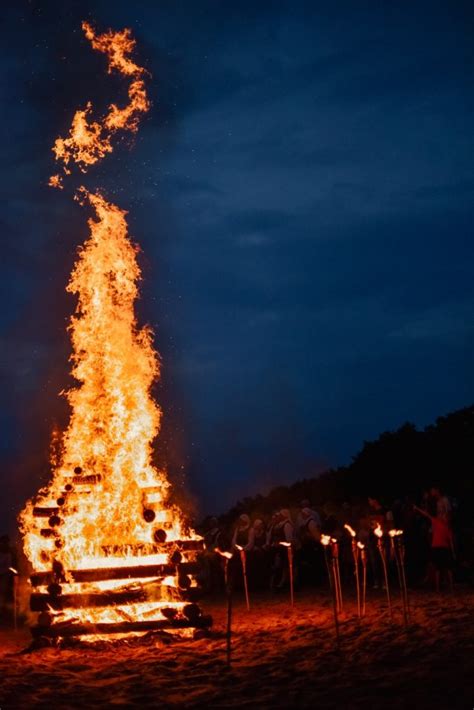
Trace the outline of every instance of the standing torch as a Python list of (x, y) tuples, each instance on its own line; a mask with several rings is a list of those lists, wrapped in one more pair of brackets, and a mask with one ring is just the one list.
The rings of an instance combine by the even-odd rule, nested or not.
[(246, 553), (245, 549), (241, 546), (236, 544), (235, 547), (239, 552), (242, 566), (244, 586), (246, 602), (247, 611), (250, 611), (250, 607), (248, 586), (246, 557)]
[(361, 599), (360, 590), (359, 567), (359, 548), (356, 541), (356, 532), (350, 525), (346, 523), (344, 527), (349, 533), (351, 537), (352, 551), (354, 566), (355, 577), (357, 597), (357, 606), (359, 620), (361, 617)]
[(389, 533), (391, 544), (391, 549), (396, 561), (399, 584), (402, 602), (404, 621), (405, 628), (408, 624), (408, 619), (409, 609), (404, 560), (405, 558), (405, 550), (403, 540), (403, 530), (391, 529)]
[(341, 613), (343, 609), (342, 590), (340, 573), (339, 556), (339, 546), (338, 542), (336, 538), (331, 537), (330, 539), (331, 547), (332, 565), (335, 582), (336, 595), (337, 595), (338, 612)]
[(216, 548), (216, 552), (224, 559), (224, 575), (227, 603), (227, 613), (226, 636), (226, 651), (227, 665), (230, 666), (231, 662), (231, 649), (232, 627), (232, 582), (229, 573), (229, 563), (233, 556), (233, 554), (229, 552), (220, 550)]
[(359, 551), (362, 568), (362, 573), (363, 577), (362, 582), (362, 609), (361, 614), (363, 618), (365, 616), (366, 604), (367, 568), (367, 555), (365, 545), (358, 540), (357, 545)]
[(331, 539), (329, 535), (322, 534), (320, 539), (322, 546), (323, 544), (326, 565), (333, 605), (333, 611), (337, 645), (339, 645), (339, 631), (338, 608), (338, 604), (336, 588), (336, 580), (334, 574), (334, 567), (331, 560), (331, 565), (330, 567), (328, 556)]
[(279, 542), (280, 545), (287, 548), (288, 560), (289, 571), (290, 583), (290, 597), (291, 607), (295, 606), (294, 605), (294, 574), (293, 551), (292, 542)]
[(9, 569), (13, 576), (13, 612), (14, 630), (17, 631), (17, 626), (18, 604), (18, 572), (15, 568), (11, 567)]
[(385, 548), (383, 542), (383, 531), (379, 523), (374, 530), (374, 534), (376, 535), (377, 539), (377, 546), (380, 554), (384, 575), (388, 607), (390, 616), (390, 619), (393, 619), (391, 602), (387, 569), (386, 554)]

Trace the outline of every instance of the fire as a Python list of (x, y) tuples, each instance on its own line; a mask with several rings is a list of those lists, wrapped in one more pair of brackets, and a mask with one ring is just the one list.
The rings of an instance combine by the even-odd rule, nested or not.
[[(152, 345), (150, 329), (137, 327), (134, 309), (140, 272), (136, 259), (137, 249), (129, 240), (124, 210), (106, 201), (100, 194), (85, 193), (95, 212), (95, 219), (89, 219), (90, 235), (80, 252), (66, 290), (78, 296), (77, 309), (69, 328), (73, 345), (72, 374), (79, 384), (66, 393), (72, 411), (69, 425), (63, 437), (62, 461), (55, 471), (52, 487), (37, 498), (35, 506), (58, 508), (56, 525), (51, 525), (59, 537), (46, 541), (31, 522), (33, 503), (29, 504), (23, 515), (26, 553), (37, 571), (48, 570), (53, 559), (60, 561), (66, 569), (75, 569), (86, 560), (92, 568), (108, 546), (126, 545), (132, 541), (154, 544), (153, 527), (144, 517), (160, 518), (159, 526), (167, 525), (166, 539), (179, 539), (182, 533), (178, 513), (163, 516), (162, 506), (168, 486), (164, 473), (156, 470), (151, 463), (152, 443), (159, 431), (160, 411), (150, 395), (150, 389), (159, 372), (158, 359)], [(125, 558), (109, 555), (104, 562), (109, 566), (122, 564)], [(160, 564), (166, 561), (167, 555), (153, 555), (149, 561)], [(58, 507), (59, 498), (65, 499)], [(57, 541), (63, 541), (58, 550)]]
[(354, 529), (348, 524), (344, 524), (344, 528), (348, 531), (350, 535), (354, 538), (356, 537), (356, 533)]
[(331, 538), (329, 535), (323, 534), (322, 533), (320, 540), (323, 545), (326, 546), (331, 542)]
[[(87, 103), (85, 108), (77, 111), (73, 118), (69, 134), (66, 138), (58, 137), (52, 149), (57, 161), (62, 161), (65, 174), (70, 172), (68, 166), (72, 161), (83, 172), (113, 151), (112, 138), (117, 131), (129, 131), (133, 133), (137, 131), (141, 117), (148, 111), (150, 106), (143, 77), (146, 73), (145, 69), (134, 62), (130, 56), (135, 48), (135, 41), (131, 36), (130, 30), (126, 29), (120, 32), (107, 32), (98, 36), (89, 23), (84, 22), (82, 26), (86, 36), (94, 49), (105, 54), (108, 60), (108, 72), (116, 71), (132, 80), (128, 88), (128, 103), (122, 109), (115, 104), (110, 105), (108, 114), (100, 120), (90, 120), (93, 109), (91, 102)], [(55, 175), (50, 178), (49, 185), (62, 188), (61, 176)]]
[[(120, 624), (140, 622), (165, 624), (171, 620), (176, 628), (188, 625), (191, 618), (198, 625), (196, 605), (184, 605), (197, 585), (193, 577), (196, 555), (202, 547), (202, 540), (185, 528), (180, 511), (167, 502), (169, 485), (165, 472), (152, 465), (153, 443), (159, 433), (161, 412), (151, 395), (151, 387), (159, 375), (159, 358), (153, 346), (151, 328), (138, 326), (135, 309), (141, 275), (137, 260), (138, 247), (129, 238), (125, 211), (108, 201), (100, 192), (90, 192), (81, 186), (78, 198), (92, 208), (94, 216), (88, 220), (90, 235), (80, 249), (66, 290), (77, 298), (76, 310), (68, 325), (73, 348), (71, 373), (77, 384), (65, 393), (71, 408), (70, 421), (51, 460), (52, 480), (25, 508), (19, 516), (26, 554), (33, 567), (31, 609), (49, 611), (61, 637), (61, 624), (78, 624), (80, 632), (91, 633), (90, 624), (98, 625), (93, 637), (115, 630), (109, 625)], [(83, 171), (112, 151), (111, 137), (116, 130), (137, 130), (139, 116), (149, 108), (142, 76), (146, 73), (130, 56), (136, 44), (128, 30), (97, 35), (87, 22), (82, 26), (94, 49), (106, 54), (109, 68), (133, 79), (128, 90), (129, 104), (121, 110), (114, 103), (101, 122), (90, 122), (91, 104), (75, 114), (69, 138), (56, 140), (54, 153), (64, 163), (64, 174), (72, 172), (67, 166), (72, 160)], [(50, 185), (62, 187), (62, 175), (51, 176)]]
[(374, 534), (379, 538), (382, 538), (383, 534), (383, 531), (379, 523), (377, 523), (377, 525), (374, 530)]
[(397, 537), (403, 535), (403, 530), (393, 529), (392, 528), (389, 532), (389, 536), (392, 538)]

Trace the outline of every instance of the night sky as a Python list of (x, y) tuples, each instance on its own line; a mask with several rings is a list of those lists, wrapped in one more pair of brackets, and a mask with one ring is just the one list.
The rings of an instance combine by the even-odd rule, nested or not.
[(102, 186), (107, 196), (129, 212), (130, 232), (142, 248), (143, 283), (139, 319), (152, 325), (163, 361), (163, 379), (154, 392), (164, 411), (163, 436), (156, 443), (177, 487), (202, 512), (222, 512), (238, 498), (346, 462), (369, 439), (408, 420), (421, 426), (474, 400), (473, 278), (474, 170), (474, 7), (471, 2), (419, 2), (190, 0), (16, 1), (2, 3), (1, 121), (2, 151), (1, 406), (0, 528), (12, 526), (19, 507), (48, 477), (48, 446), (52, 427), (67, 422), (67, 407), (58, 394), (68, 384), (69, 344), (65, 330), (75, 300), (64, 291), (77, 247), (87, 236), (87, 210), (72, 201), (72, 185), (62, 193), (48, 188), (54, 138), (67, 132), (73, 112), (91, 98), (100, 107), (125, 98), (125, 84), (106, 74), (104, 57), (91, 50), (80, 29), (81, 19), (93, 20), (98, 30), (131, 26), (139, 46), (138, 57), (153, 74), (150, 89), (153, 107), (135, 141), (126, 140), (83, 181), (90, 188)]

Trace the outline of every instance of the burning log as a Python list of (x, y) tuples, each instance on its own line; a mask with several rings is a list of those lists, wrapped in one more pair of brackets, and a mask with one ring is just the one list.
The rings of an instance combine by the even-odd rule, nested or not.
[[(196, 574), (199, 570), (199, 564), (192, 562), (185, 562), (178, 565), (167, 564), (155, 565), (141, 565), (126, 567), (108, 567), (93, 569), (70, 570), (66, 573), (68, 580), (75, 582), (93, 582), (109, 580), (134, 579), (169, 576), (174, 575), (177, 568), (179, 573), (188, 574)], [(40, 572), (31, 575), (30, 580), (33, 587), (49, 584), (57, 579), (51, 572)]]
[[(112, 556), (120, 555), (122, 556), (133, 555), (131, 556), (159, 554), (169, 549), (176, 548), (183, 552), (192, 551), (200, 551), (204, 549), (204, 540), (172, 540), (166, 541), (166, 537), (163, 542), (159, 544), (149, 543), (136, 543), (109, 545), (102, 545), (101, 549), (104, 554)], [(163, 529), (160, 533), (166, 533)]]
[(182, 611), (184, 616), (190, 621), (194, 622), (199, 619), (202, 613), (200, 608), (196, 603), (191, 603), (184, 606)]
[(62, 593), (62, 588), (60, 584), (56, 583), (51, 583), (47, 588), (48, 594), (52, 597), (57, 597), (61, 595)]
[(33, 637), (46, 636), (52, 638), (68, 638), (76, 636), (91, 635), (99, 635), (170, 629), (179, 629), (192, 627), (197, 628), (209, 628), (212, 624), (212, 618), (208, 615), (202, 615), (191, 623), (188, 619), (182, 618), (139, 621), (126, 621), (114, 623), (100, 623), (94, 624), (80, 623), (76, 623), (72, 620), (67, 622), (61, 622), (44, 626), (39, 625), (31, 629)]
[(138, 589), (115, 592), (111, 591), (106, 591), (94, 593), (53, 595), (49, 594), (33, 593), (30, 597), (30, 609), (34, 612), (46, 611), (51, 608), (58, 611), (70, 608), (94, 608), (136, 603), (150, 601), (159, 601), (164, 599), (168, 601), (172, 599), (179, 601), (183, 600), (183, 595), (174, 587), (158, 586), (152, 589)]
[(156, 530), (155, 530), (153, 535), (154, 539), (157, 543), (163, 543), (165, 542), (167, 538), (167, 534), (165, 530), (163, 529), (158, 529)]
[(58, 515), (53, 515), (49, 518), (48, 523), (51, 528), (53, 528), (57, 527), (61, 525), (63, 521), (62, 520)]
[[(100, 483), (101, 479), (101, 474), (91, 474), (86, 476), (80, 475), (82, 476), (76, 476), (72, 477), (72, 483), (77, 484), (90, 484), (94, 485)], [(67, 490), (67, 485), (66, 488)]]
[(45, 507), (35, 506), (33, 509), (33, 516), (37, 518), (39, 517), (48, 518), (54, 515), (57, 515), (59, 511), (59, 507)]
[(57, 531), (51, 528), (44, 528), (40, 530), (40, 534), (41, 536), (46, 538), (55, 537), (59, 534), (58, 533)]

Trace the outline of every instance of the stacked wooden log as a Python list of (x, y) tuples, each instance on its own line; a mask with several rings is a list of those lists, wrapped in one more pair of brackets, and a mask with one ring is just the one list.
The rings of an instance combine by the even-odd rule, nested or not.
[(68, 541), (64, 537), (64, 522), (70, 516), (81, 515), (81, 503), (91, 495), (99, 496), (103, 483), (101, 475), (77, 465), (49, 496), (41, 498), (32, 511), (37, 535), (44, 539), (45, 547), (41, 559), (51, 566), (49, 570), (34, 572), (31, 577), (32, 592), (30, 600), (30, 609), (39, 614), (37, 625), (31, 629), (34, 636), (58, 637), (122, 633), (160, 629), (202, 628), (211, 625), (212, 619), (202, 614), (197, 602), (202, 592), (195, 579), (200, 568), (198, 557), (204, 546), (201, 539), (173, 539), (173, 511), (163, 508), (163, 492), (160, 486), (143, 488), (140, 494), (142, 509), (142, 528), (149, 529), (148, 542), (132, 540), (128, 543), (106, 544), (98, 540), (94, 565), (73, 569), (65, 569), (59, 560), (65, 557), (60, 554)]
[[(150, 543), (108, 546), (106, 551), (113, 557), (125, 552), (128, 566), (90, 568), (70, 570), (64, 570), (61, 564), (55, 563), (50, 571), (38, 572), (31, 575), (30, 579), (33, 589), (30, 599), (30, 610), (39, 612), (38, 623), (31, 630), (34, 637), (64, 638), (73, 636), (102, 635), (162, 629), (177, 630), (185, 628), (206, 628), (212, 624), (212, 618), (203, 614), (197, 602), (201, 595), (201, 588), (192, 582), (200, 567), (196, 560), (183, 561), (184, 556), (194, 558), (203, 548), (203, 540), (184, 540), (180, 541), (166, 541), (160, 547)], [(126, 611), (128, 605), (142, 604), (157, 604), (160, 618), (116, 620), (112, 622), (84, 622), (88, 609), (97, 610), (116, 607)], [(168, 562), (161, 564), (142, 563), (148, 556), (168, 552)], [(117, 588), (90, 591), (91, 586), (110, 581), (119, 583)], [(74, 610), (82, 610), (81, 619), (74, 618)], [(141, 554), (134, 558), (130, 556), (131, 550)], [(75, 591), (67, 591), (72, 584)], [(62, 618), (67, 611), (67, 619)], [(170, 578), (175, 581), (171, 585)]]

